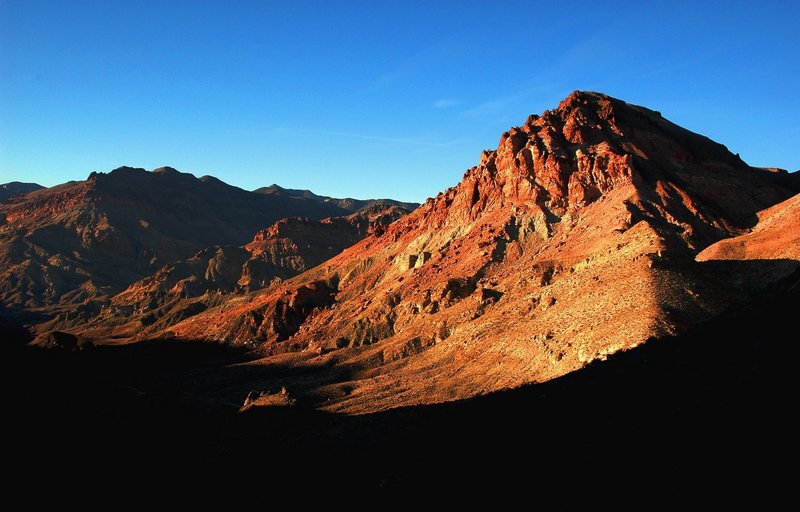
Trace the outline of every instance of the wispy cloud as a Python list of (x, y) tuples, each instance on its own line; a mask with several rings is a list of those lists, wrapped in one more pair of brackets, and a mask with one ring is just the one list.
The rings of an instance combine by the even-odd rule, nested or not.
[(405, 57), (395, 60), (389, 60), (391, 66), (365, 87), (367, 91), (373, 91), (408, 81), (428, 70), (436, 69), (442, 62), (463, 51), (458, 43), (452, 40), (442, 39), (431, 45), (420, 49), (416, 52)]
[(433, 107), (437, 109), (444, 109), (456, 106), (460, 103), (459, 101), (451, 98), (443, 98), (437, 100), (433, 103)]
[[(528, 79), (518, 83), (516, 88), (485, 100), (463, 110), (462, 114), (466, 116), (492, 116), (507, 115), (518, 110), (520, 106), (532, 107), (538, 104), (547, 105), (555, 99), (560, 99), (582, 83), (575, 80), (575, 70), (583, 68), (585, 63), (595, 61), (597, 55), (603, 53), (608, 35), (613, 32), (607, 27), (577, 41), (569, 48), (549, 61), (549, 64), (534, 69)], [(604, 72), (603, 79), (607, 80), (610, 73)]]
[(421, 137), (397, 137), (385, 136), (328, 130), (310, 130), (302, 128), (280, 128), (273, 131), (273, 133), (294, 133), (307, 135), (331, 137), (336, 137), (375, 141), (408, 145), (435, 147), (446, 147), (460, 144), (462, 141), (458, 139), (444, 140), (433, 140), (429, 138)]
[(555, 84), (543, 84), (541, 85), (533, 85), (520, 89), (513, 93), (488, 100), (480, 103), (464, 110), (462, 113), (467, 116), (486, 115), (494, 115), (503, 113), (513, 104), (535, 95), (552, 91), (559, 86)]

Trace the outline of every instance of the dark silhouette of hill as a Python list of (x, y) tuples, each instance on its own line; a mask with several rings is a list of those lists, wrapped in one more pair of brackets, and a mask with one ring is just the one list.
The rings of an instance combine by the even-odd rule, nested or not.
[(372, 199), (362, 200), (350, 198), (336, 198), (318, 195), (309, 190), (303, 189), (290, 189), (284, 188), (276, 184), (256, 189), (255, 193), (271, 196), (300, 198), (312, 200), (325, 204), (335, 205), (349, 211), (356, 211), (375, 206), (396, 206), (408, 210), (412, 210), (418, 207), (419, 203), (404, 202), (391, 199)]
[(43, 186), (35, 183), (27, 183), (15, 181), (7, 183), (0, 184), (0, 203), (16, 195), (23, 195), (36, 190), (44, 188)]

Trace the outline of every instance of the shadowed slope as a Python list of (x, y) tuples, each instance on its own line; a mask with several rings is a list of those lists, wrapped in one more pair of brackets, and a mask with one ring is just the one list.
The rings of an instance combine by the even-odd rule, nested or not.
[(722, 240), (704, 249), (697, 257), (697, 261), (726, 260), (785, 259), (800, 260), (800, 193), (787, 200), (764, 210), (758, 214), (758, 223), (752, 230), (739, 236)]

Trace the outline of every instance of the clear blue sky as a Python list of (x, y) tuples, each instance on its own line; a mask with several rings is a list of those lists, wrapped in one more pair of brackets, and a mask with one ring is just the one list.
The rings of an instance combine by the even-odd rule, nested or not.
[(0, 182), (19, 180), (51, 185), (122, 165), (154, 168), (165, 164), (200, 175), (211, 174), (247, 190), (274, 183), (334, 196), (387, 197), (420, 201), (457, 182), (465, 169), (477, 163), (481, 149), (495, 147), (501, 132), (552, 106), (574, 89), (596, 90), (656, 109), (674, 121), (723, 143), (753, 165), (800, 168), (800, 2), (471, 2), (403, 2), (135, 1), (0, 1)]

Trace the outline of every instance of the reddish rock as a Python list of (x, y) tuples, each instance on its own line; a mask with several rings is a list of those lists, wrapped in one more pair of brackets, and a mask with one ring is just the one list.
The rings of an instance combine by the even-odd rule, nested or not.
[(285, 218), (262, 230), (258, 231), (251, 242), (241, 247), (210, 247), (199, 252), (190, 258), (165, 265), (153, 274), (132, 284), (103, 305), (101, 310), (86, 310), (81, 314), (74, 310), (60, 315), (46, 325), (47, 328), (67, 328), (97, 336), (132, 337), (139, 338), (149, 336), (223, 301), (227, 295), (253, 292), (292, 277), (323, 262), (372, 233), (409, 212), (399, 206), (376, 204), (351, 215), (317, 220), (306, 218)]

